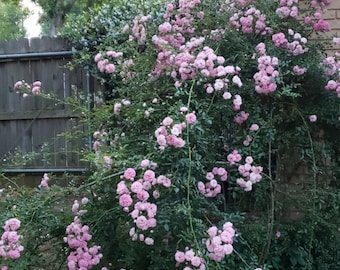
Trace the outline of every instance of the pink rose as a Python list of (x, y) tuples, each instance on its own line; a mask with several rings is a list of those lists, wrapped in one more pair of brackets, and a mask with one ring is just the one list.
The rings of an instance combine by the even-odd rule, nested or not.
[(132, 203), (133, 201), (130, 195), (128, 194), (124, 194), (120, 196), (119, 199), (119, 204), (123, 207), (129, 207)]
[(36, 86), (32, 88), (32, 94), (34, 95), (38, 95), (40, 92), (40, 87), (38, 86)]
[(33, 81), (33, 86), (41, 87), (42, 83), (41, 85), (41, 81), (35, 81), (34, 83)]
[(152, 238), (148, 237), (146, 237), (144, 241), (146, 245), (153, 245), (154, 244), (154, 240)]
[(181, 263), (185, 261), (185, 256), (184, 252), (178, 251), (175, 253), (175, 259), (177, 263)]
[(150, 162), (151, 161), (147, 159), (143, 159), (145, 160), (142, 160), (140, 165), (142, 165), (140, 166), (145, 168), (149, 166)]
[(97, 53), (94, 59), (95, 61), (96, 62), (97, 62), (101, 59), (102, 55), (101, 53)]
[(310, 122), (316, 122), (317, 120), (317, 116), (315, 115), (310, 115), (309, 118)]
[(145, 216), (138, 216), (136, 220), (136, 225), (139, 229), (143, 230), (147, 230), (149, 228), (148, 223), (148, 222)]
[(186, 118), (187, 123), (190, 124), (192, 124), (197, 121), (195, 120), (197, 119), (195, 113), (193, 112), (194, 113), (190, 113), (185, 116)]
[(162, 121), (162, 125), (167, 126), (171, 125), (173, 121), (174, 120), (170, 117), (168, 117), (164, 118), (164, 120)]
[(113, 73), (115, 70), (115, 65), (111, 63), (112, 64), (107, 64), (105, 67), (105, 71), (108, 73)]
[(259, 125), (255, 124), (252, 124), (250, 128), (250, 131), (257, 131), (259, 129)]
[(15, 230), (19, 229), (21, 222), (16, 218), (10, 218), (12, 219), (8, 219), (5, 223), (4, 230), (7, 231), (11, 230), (15, 231)]
[(124, 178), (126, 178), (128, 180), (133, 180), (136, 175), (136, 171), (132, 168), (129, 168), (125, 170), (124, 173)]
[(23, 82), (22, 81), (18, 81), (14, 84), (14, 88), (17, 89), (21, 88), (23, 86)]
[(149, 181), (150, 182), (154, 180), (155, 179), (155, 175), (154, 171), (150, 170), (146, 170), (148, 171), (145, 171), (143, 178), (145, 181)]

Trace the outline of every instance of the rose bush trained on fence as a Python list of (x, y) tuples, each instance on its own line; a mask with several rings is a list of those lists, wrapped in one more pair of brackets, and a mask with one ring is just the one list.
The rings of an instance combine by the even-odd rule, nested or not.
[[(14, 228), (3, 233), (15, 235), (12, 240), (3, 235), (3, 246), (16, 239), (17, 258), (5, 253), (1, 262), (11, 269), (38, 267), (46, 260), (53, 261), (55, 269), (65, 266), (69, 269), (201, 269), (334, 269), (340, 264), (334, 258), (339, 237), (336, 225), (339, 202), (337, 177), (339, 173), (338, 149), (340, 78), (339, 62), (333, 55), (324, 59), (324, 44), (318, 40), (330, 26), (321, 17), (329, 1), (314, 1), (226, 0), (222, 1), (181, 0), (166, 3), (161, 10), (155, 0), (139, 5), (115, 1), (114, 18), (101, 16), (108, 13), (108, 5), (98, 9), (98, 15), (90, 17), (84, 15), (64, 29), (64, 35), (74, 42), (76, 63), (86, 65), (103, 84), (105, 94), (100, 100), (97, 93), (91, 113), (79, 106), (92, 136), (92, 150), (86, 157), (91, 166), (86, 178), (71, 182), (66, 188), (50, 182), (51, 175), (44, 175), (40, 186), (35, 191), (6, 187), (3, 203), (7, 205), (3, 220), (14, 218), (21, 222), (20, 237)], [(43, 82), (37, 81), (31, 85), (20, 80), (14, 87), (26, 98), (45, 97)], [(297, 197), (289, 188), (289, 180), (303, 169), (304, 174), (295, 190), (304, 194)], [(292, 205), (286, 197), (299, 199), (301, 204)], [(50, 255), (42, 256), (44, 248), (52, 251)]]

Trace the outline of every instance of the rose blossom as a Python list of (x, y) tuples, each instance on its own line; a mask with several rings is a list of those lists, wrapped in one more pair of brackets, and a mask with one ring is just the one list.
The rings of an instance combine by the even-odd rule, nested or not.
[(128, 180), (133, 180), (136, 175), (136, 172), (133, 168), (129, 168), (125, 170), (124, 173), (124, 177)]
[(119, 200), (119, 204), (123, 207), (129, 207), (132, 203), (133, 202), (131, 196), (128, 194), (124, 194), (120, 196)]
[(317, 116), (315, 115), (310, 115), (309, 118), (310, 122), (316, 122), (317, 120)]
[(186, 115), (186, 120), (188, 123), (189, 124), (193, 124), (196, 120), (197, 119), (195, 113), (193, 112), (194, 113), (190, 113)]

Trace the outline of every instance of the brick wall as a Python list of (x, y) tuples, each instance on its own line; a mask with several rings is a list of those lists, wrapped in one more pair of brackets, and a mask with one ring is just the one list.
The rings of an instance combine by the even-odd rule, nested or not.
[[(332, 0), (331, 4), (327, 7), (327, 11), (324, 15), (323, 18), (327, 20), (331, 26), (332, 30), (331, 32), (327, 33), (327, 37), (331, 38), (336, 37), (340, 37), (340, 0)], [(329, 54), (333, 54), (336, 51), (340, 51), (340, 46), (338, 45), (336, 46), (334, 45), (332, 50), (330, 50)]]

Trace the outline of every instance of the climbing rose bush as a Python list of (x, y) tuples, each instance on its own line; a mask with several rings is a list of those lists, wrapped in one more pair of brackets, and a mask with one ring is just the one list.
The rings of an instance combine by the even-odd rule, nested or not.
[[(236, 264), (238, 269), (270, 266), (269, 254), (245, 253), (246, 259), (237, 250), (242, 249), (241, 238), (243, 224), (249, 221), (242, 215), (234, 215), (230, 205), (239, 201), (248, 192), (248, 201), (254, 203), (263, 191), (270, 190), (280, 171), (272, 171), (277, 158), (272, 156), (271, 150), (278, 156), (287, 154), (286, 145), (293, 137), (297, 144), (291, 148), (299, 152), (299, 138), (286, 126), (295, 125), (313, 137), (314, 127), (308, 125), (318, 123), (327, 113), (315, 110), (314, 96), (327, 97), (326, 90), (335, 89), (333, 81), (323, 86), (337, 71), (335, 58), (322, 59), (322, 46), (310, 37), (316, 32), (321, 35), (330, 30), (330, 25), (321, 17), (329, 2), (310, 1), (303, 6), (297, 1), (219, 1), (211, 3), (203, 0), (166, 2), (161, 13), (150, 7), (149, 13), (137, 13), (130, 23), (124, 22), (117, 34), (121, 43), (111, 42), (98, 44), (92, 56), (99, 69), (93, 71), (103, 82), (106, 91), (112, 91), (107, 97), (106, 105), (95, 108), (94, 119), (99, 125), (94, 134), (107, 133), (96, 158), (112, 157), (112, 175), (120, 174), (115, 189), (122, 216), (122, 223), (132, 240), (134, 249), (140, 252), (139, 245), (146, 244), (152, 253), (144, 263), (155, 270), (170, 267), (159, 260), (163, 251), (171, 254), (175, 253), (176, 266), (183, 269), (221, 268)], [(114, 72), (108, 77), (107, 67), (112, 63), (106, 59), (113, 55)], [(223, 240), (225, 227), (232, 228), (228, 240)], [(312, 83), (315, 72), (320, 74), (319, 83)], [(155, 165), (151, 169), (145, 160), (153, 160)], [(338, 102), (334, 95), (330, 95), (332, 102)], [(102, 115), (103, 110), (109, 112), (111, 116)], [(160, 183), (163, 189), (153, 190)], [(167, 187), (160, 179), (168, 180)], [(309, 149), (313, 144), (302, 144)], [(270, 223), (271, 230), (277, 225)], [(332, 124), (339, 126), (336, 119)], [(313, 167), (319, 161), (313, 160)], [(137, 255), (130, 255), (136, 261)], [(119, 267), (126, 267), (123, 262)], [(270, 241), (266, 248), (270, 249)]]
[[(194, 269), (289, 269), (299, 264), (295, 253), (289, 253), (288, 243), (282, 242), (289, 233), (280, 229), (280, 237), (276, 232), (284, 222), (279, 219), (284, 212), (277, 206), (284, 196), (275, 193), (290, 170), (283, 161), (300, 157), (297, 163), (306, 166), (312, 183), (307, 190), (305, 199), (311, 213), (317, 213), (318, 179), (324, 172), (325, 155), (336, 165), (339, 161), (335, 155), (339, 139), (328, 134), (328, 130), (339, 131), (339, 64), (336, 56), (323, 57), (323, 48), (317, 37), (330, 30), (330, 25), (321, 17), (329, 1), (305, 1), (304, 5), (298, 1), (240, 0), (211, 1), (195, 0), (166, 2), (161, 10), (158, 3), (152, 1), (141, 8), (129, 3), (129, 12), (118, 12), (126, 3), (122, 1), (114, 13), (112, 32), (107, 31), (107, 39), (100, 37), (96, 43), (86, 44), (94, 36), (85, 36), (79, 43), (73, 40), (78, 51), (74, 59), (87, 66), (103, 85), (103, 96), (96, 92), (88, 123), (92, 149), (85, 157), (91, 165), (86, 179), (63, 189), (64, 194), (76, 196), (71, 212), (60, 223), (64, 226), (60, 238), (65, 248), (68, 269)], [(299, 263), (310, 269), (317, 265), (319, 221), (312, 215), (306, 218), (305, 234), (299, 231)], [(19, 81), (14, 86), (25, 98), (52, 97), (44, 92), (43, 83)], [(60, 191), (50, 183), (48, 175), (44, 175), (36, 196), (42, 198)], [(78, 27), (90, 28), (77, 32), (87, 33), (95, 24), (92, 17), (87, 24)], [(327, 219), (331, 224), (334, 212), (329, 212)], [(80, 204), (78, 198), (82, 196), (89, 198)], [(117, 16), (124, 18), (120, 24)]]

